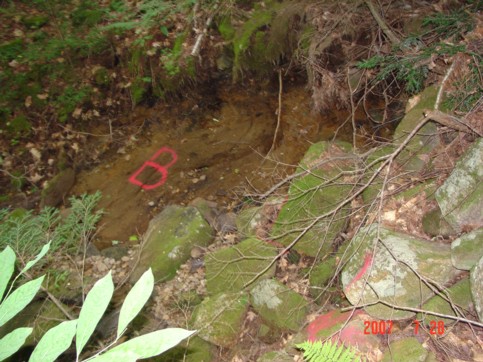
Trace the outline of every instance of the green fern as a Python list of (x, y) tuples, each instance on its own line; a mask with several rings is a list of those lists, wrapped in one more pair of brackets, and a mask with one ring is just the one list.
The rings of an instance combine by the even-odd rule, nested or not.
[(337, 343), (333, 343), (329, 340), (324, 343), (320, 341), (312, 342), (307, 341), (300, 344), (296, 344), (297, 348), (302, 349), (304, 352), (303, 356), (305, 361), (310, 362), (358, 362), (361, 360), (355, 356), (355, 352), (350, 348), (346, 347), (343, 345), (338, 346)]

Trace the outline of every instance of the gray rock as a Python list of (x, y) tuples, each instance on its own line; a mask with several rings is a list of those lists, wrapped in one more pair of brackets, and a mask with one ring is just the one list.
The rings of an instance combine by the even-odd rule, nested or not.
[(468, 150), (457, 163), (451, 174), (440, 188), (436, 192), (436, 199), (445, 218), (458, 233), (466, 226), (474, 228), (483, 226), (483, 165), (483, 139), (479, 138)]
[[(458, 270), (453, 267), (451, 261), (450, 246), (419, 239), (373, 224), (360, 230), (352, 240), (351, 244), (347, 251), (347, 255), (353, 255), (344, 267), (342, 274), (342, 282), (347, 299), (354, 305), (375, 303), (380, 300), (395, 306), (417, 308), (435, 294), (420, 278), (426, 278), (432, 282), (444, 285), (458, 275)], [(368, 313), (379, 319), (402, 319), (414, 316), (413, 312), (391, 308), (380, 303), (364, 308)]]
[(269, 324), (277, 328), (284, 330), (296, 331), (302, 327), (305, 321), (308, 310), (308, 302), (300, 295), (279, 282), (272, 279), (259, 281), (250, 291), (250, 300), (251, 304), (260, 317)]
[(236, 343), (241, 332), (243, 320), (248, 309), (248, 299), (245, 293), (242, 292), (238, 293), (222, 293), (207, 298), (200, 304), (194, 310), (191, 321), (192, 326), (199, 331), (199, 336), (203, 339), (218, 346), (229, 347)]
[(277, 254), (277, 249), (273, 246), (256, 238), (249, 238), (234, 246), (218, 250), (205, 256), (206, 280), (206, 286), (209, 294), (216, 294), (222, 292), (237, 292), (243, 289), (244, 285), (255, 278), (271, 278), (275, 273), (275, 264), (269, 267), (274, 258)]
[(454, 240), (451, 244), (451, 257), (454, 267), (464, 270), (470, 270), (479, 260), (483, 255), (483, 228), (480, 228), (462, 236)]
[(149, 223), (148, 229), (143, 237), (145, 241), (142, 249), (138, 265), (134, 270), (131, 277), (131, 283), (135, 283), (146, 270), (151, 267), (156, 280), (168, 280), (175, 276), (176, 272), (180, 265), (187, 261), (190, 257), (190, 252), (194, 246), (208, 246), (213, 240), (213, 231), (197, 209), (193, 207), (183, 207), (175, 205), (171, 205), (167, 207)]
[(472, 270), (470, 275), (471, 289), (472, 296), (476, 311), (477, 311), (480, 321), (483, 322), (483, 256)]

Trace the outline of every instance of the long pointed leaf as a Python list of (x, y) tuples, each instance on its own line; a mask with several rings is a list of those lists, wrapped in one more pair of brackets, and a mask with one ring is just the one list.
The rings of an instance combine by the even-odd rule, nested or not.
[(54, 362), (61, 354), (67, 350), (72, 343), (73, 338), (76, 332), (77, 320), (72, 320), (63, 322), (52, 328), (47, 331), (38, 343), (30, 357), (29, 362)]
[(24, 284), (18, 288), (7, 297), (0, 305), (0, 327), (3, 325), (26, 307), (32, 300), (35, 296), (39, 289), (42, 283), (45, 276), (42, 276), (34, 280), (28, 282)]
[(92, 362), (110, 362), (114, 361), (119, 362), (135, 362), (139, 359), (154, 357), (168, 350), (176, 345), (196, 332), (178, 328), (167, 328), (169, 329), (160, 330), (143, 335), (132, 339), (117, 346), (103, 354), (89, 361)]
[(112, 297), (114, 289), (111, 273), (111, 271), (105, 276), (96, 282), (86, 297), (85, 301), (80, 313), (78, 321), (76, 337), (76, 346), (77, 360), (80, 355), (87, 342), (91, 336), (105, 311)]
[(18, 351), (25, 342), (26, 338), (33, 332), (33, 328), (21, 327), (23, 328), (18, 328), (3, 337), (0, 341), (0, 361), (4, 360), (13, 354)]
[(14, 266), (16, 258), (15, 253), (11, 247), (7, 246), (0, 254), (0, 302), (2, 299), (5, 291), (9, 281), (13, 274), (14, 270)]
[(117, 333), (117, 339), (121, 336), (129, 323), (136, 317), (151, 295), (154, 287), (154, 277), (151, 269), (146, 271), (132, 288), (126, 297), (120, 311)]
[(49, 251), (51, 243), (51, 241), (50, 241), (42, 247), (42, 249), (36, 257), (35, 259), (28, 262), (19, 274), (20, 275), (24, 274), (26, 272), (31, 268)]

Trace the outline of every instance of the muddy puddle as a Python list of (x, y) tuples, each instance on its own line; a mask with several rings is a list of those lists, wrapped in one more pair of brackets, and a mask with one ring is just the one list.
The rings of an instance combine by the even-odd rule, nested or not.
[(79, 172), (73, 194), (90, 193), (100, 190), (103, 196), (99, 206), (106, 212), (95, 242), (100, 249), (118, 242), (123, 245), (134, 242), (134, 235), (139, 237), (146, 229), (151, 218), (169, 204), (187, 204), (197, 196), (215, 201), (222, 207), (231, 208), (240, 202), (245, 191), (253, 187), (262, 192), (293, 170), (293, 165), (297, 163), (311, 143), (333, 137), (338, 127), (347, 118), (347, 114), (324, 116), (311, 112), (309, 93), (301, 86), (292, 86), (284, 92), (282, 105), (281, 124), (276, 145), (268, 158), (264, 159), (271, 146), (277, 122), (278, 98), (278, 89), (253, 92), (230, 86), (217, 92), (215, 103), (202, 108), (195, 102), (173, 102), (170, 107), (184, 110), (176, 113), (157, 106), (150, 108), (136, 107), (127, 122), (142, 123), (142, 131), (131, 135), (128, 140), (118, 146), (115, 154), (95, 168)]

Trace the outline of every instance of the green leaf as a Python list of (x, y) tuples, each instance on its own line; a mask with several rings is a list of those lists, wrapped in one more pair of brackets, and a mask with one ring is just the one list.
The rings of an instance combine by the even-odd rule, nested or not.
[(160, 30), (162, 33), (163, 34), (166, 36), (170, 35), (169, 34), (168, 28), (166, 26), (162, 26), (161, 25)]
[(109, 351), (89, 361), (96, 362), (110, 362), (114, 361), (119, 362), (134, 362), (140, 359), (153, 357), (158, 355), (177, 345), (181, 341), (195, 333), (197, 331), (190, 331), (179, 328), (167, 328), (169, 329), (160, 330), (153, 332), (134, 338), (115, 347)]
[(49, 251), (51, 243), (51, 241), (50, 241), (42, 247), (42, 249), (36, 257), (35, 259), (28, 262), (19, 274), (20, 275), (24, 274), (26, 272), (31, 268)]
[(0, 327), (3, 325), (26, 307), (32, 300), (35, 296), (39, 289), (42, 283), (45, 276), (42, 276), (34, 280), (28, 282), (24, 284), (13, 292), (4, 300), (0, 306)]
[(145, 272), (129, 292), (125, 299), (120, 311), (117, 333), (117, 339), (121, 336), (129, 323), (136, 317), (151, 295), (154, 287), (154, 277), (151, 268)]
[(105, 311), (112, 297), (114, 289), (111, 273), (111, 270), (107, 275), (95, 283), (91, 290), (87, 295), (79, 316), (76, 337), (76, 348), (77, 358), (78, 358), (87, 342), (91, 336)]
[(30, 335), (34, 328), (21, 327), (23, 328), (18, 328), (3, 337), (0, 341), (0, 361), (4, 360), (13, 354), (18, 351), (25, 342), (26, 338)]
[(35, 349), (30, 357), (29, 362), (46, 362), (55, 361), (63, 352), (67, 350), (72, 343), (72, 340), (76, 332), (77, 320), (63, 322), (52, 328), (46, 332), (38, 343)]
[(11, 247), (7, 246), (0, 254), (0, 302), (2, 299), (5, 291), (9, 281), (10, 280), (14, 270), (15, 259), (16, 259), (15, 253)]

